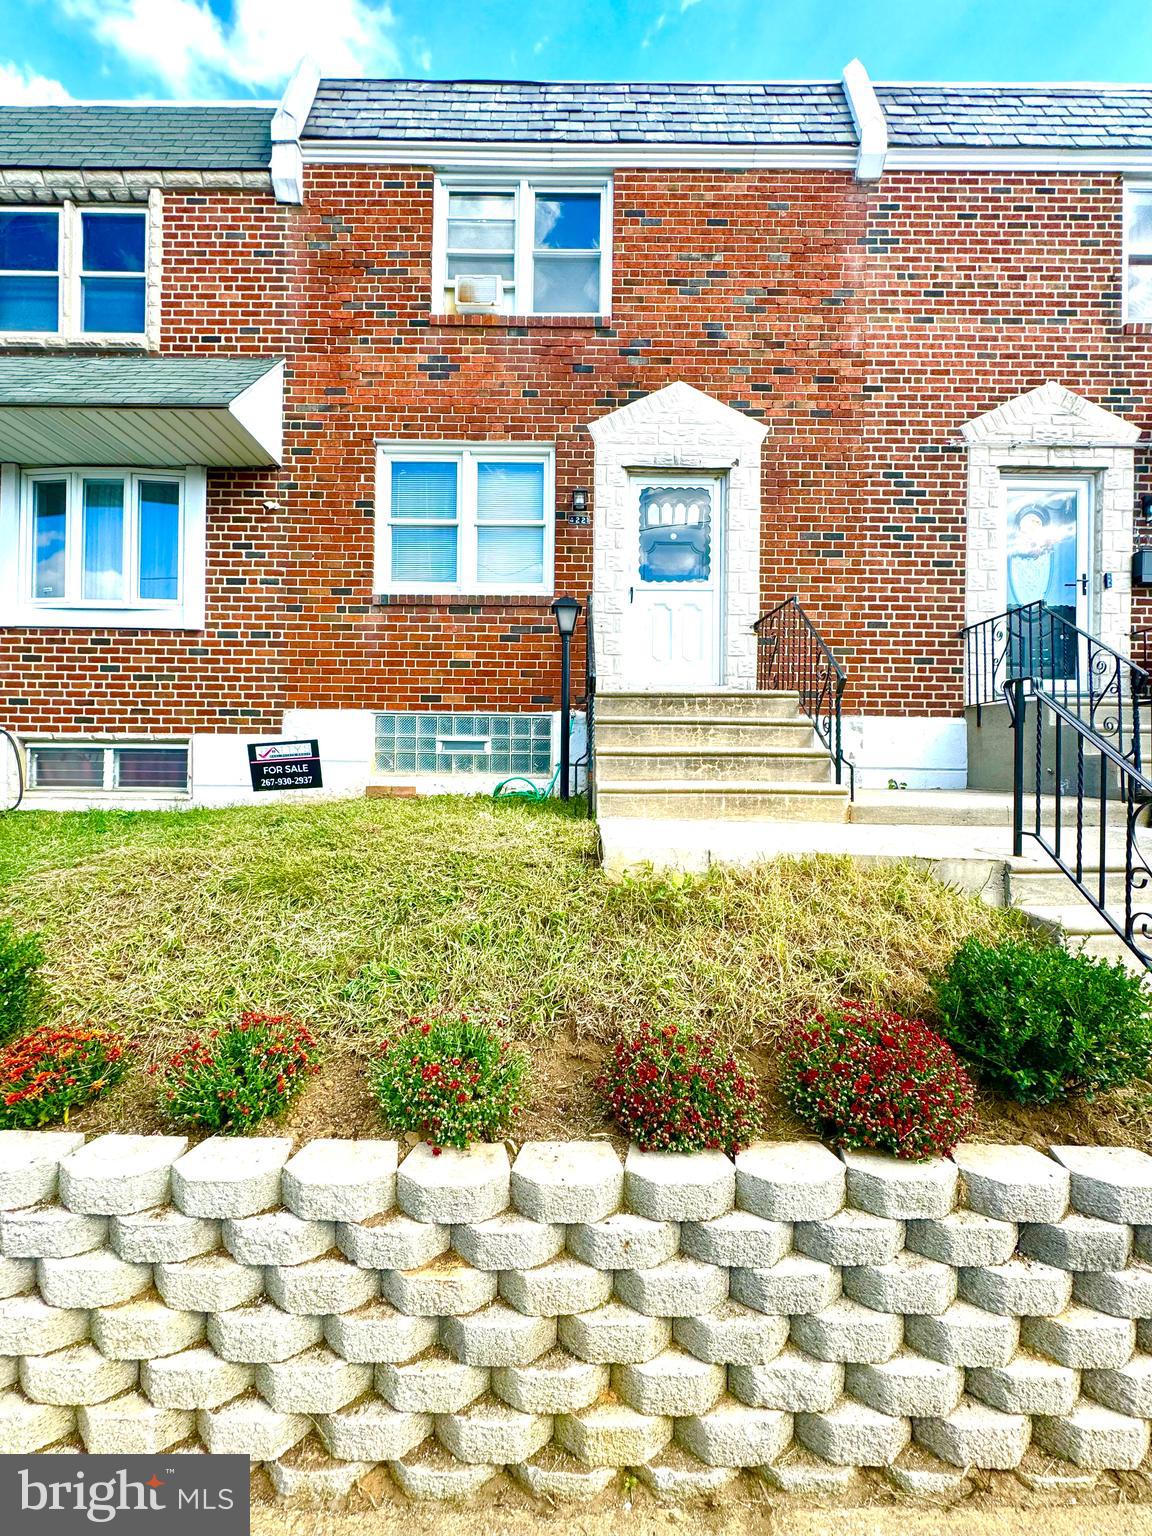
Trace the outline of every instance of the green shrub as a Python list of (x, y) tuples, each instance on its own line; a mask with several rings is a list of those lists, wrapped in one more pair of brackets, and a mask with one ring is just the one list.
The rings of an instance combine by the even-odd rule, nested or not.
[(371, 1084), (384, 1119), (393, 1131), (418, 1133), (438, 1149), (445, 1147), (464, 1149), (473, 1141), (498, 1141), (504, 1137), (521, 1111), (527, 1056), (504, 1041), (490, 1026), (465, 1015), (428, 1021), (413, 1017), (393, 1039), (383, 1041), (371, 1072)]
[(161, 1078), (160, 1108), (164, 1118), (173, 1123), (192, 1125), (223, 1134), (244, 1133), (262, 1120), (282, 1114), (304, 1085), (308, 1074), (317, 1071), (318, 1044), (309, 1030), (290, 1017), (246, 1012), (239, 1020), (204, 1037), (196, 1036), (167, 1060), (148, 1069)]
[(42, 1028), (0, 1050), (0, 1129), (33, 1129), (48, 1125), (67, 1123), (71, 1110), (85, 1105), (121, 1079), (128, 1065), (128, 1050), (123, 1040), (113, 1031), (90, 1026), (69, 1026), (61, 1028)]
[(971, 937), (960, 945), (935, 993), (940, 1031), (987, 1085), (1022, 1103), (1047, 1103), (1075, 1093), (1090, 1096), (1137, 1079), (1148, 1072), (1152, 1050), (1152, 1000), (1140, 979), (1121, 965), (1070, 953), (1059, 946), (1013, 941), (990, 945)]
[(10, 922), (2, 922), (0, 926), (0, 1042), (7, 1041), (28, 1031), (45, 1002), (46, 991), (40, 975), (44, 955), (37, 935), (20, 935)]
[(672, 1024), (656, 1029), (644, 1023), (634, 1035), (619, 1039), (594, 1084), (605, 1111), (626, 1135), (644, 1151), (694, 1152), (719, 1149), (732, 1155), (759, 1137), (764, 1124), (758, 1088), (752, 1073), (710, 1035), (699, 1035)]

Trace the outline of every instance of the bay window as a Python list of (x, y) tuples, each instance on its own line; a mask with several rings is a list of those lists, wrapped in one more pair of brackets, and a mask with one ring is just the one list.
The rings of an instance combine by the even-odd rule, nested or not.
[(523, 177), (475, 178), (443, 177), (436, 184), (434, 244), (434, 308), (439, 312), (488, 309), (505, 314), (598, 315), (610, 309), (609, 237), (610, 233), (610, 188), (604, 179)]
[(0, 513), (10, 506), (13, 519), (0, 515), (0, 623), (162, 628), (199, 628), (203, 624), (205, 475), (202, 469), (71, 468), (28, 470), (12, 477), (12, 493), (0, 496)]
[(377, 546), (377, 588), (382, 592), (432, 592), (437, 590), (512, 593), (544, 593), (551, 590), (553, 495), (551, 452), (537, 448), (407, 447), (380, 449)]
[(143, 208), (90, 208), (66, 203), (54, 208), (0, 208), (0, 334), (13, 337), (104, 338), (143, 338), (147, 329), (147, 275), (148, 211)]
[(1126, 200), (1126, 238), (1127, 260), (1126, 285), (1126, 318), (1132, 322), (1152, 323), (1152, 183), (1128, 185)]

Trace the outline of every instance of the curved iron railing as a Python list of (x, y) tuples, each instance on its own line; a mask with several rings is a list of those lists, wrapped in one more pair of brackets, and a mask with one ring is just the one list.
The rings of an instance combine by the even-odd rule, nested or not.
[(844, 770), (848, 770), (851, 798), (855, 797), (855, 765), (843, 753), (842, 698), (848, 676), (794, 595), (763, 614), (752, 627), (757, 637), (757, 689), (797, 692), (801, 708), (812, 723), (817, 737), (832, 761), (837, 785), (843, 782)]
[(981, 725), (983, 706), (1004, 700), (1008, 686), (1022, 679), (1030, 689), (1043, 689), (1086, 726), (1107, 740), (1139, 770), (1142, 765), (1141, 725), (1147, 725), (1150, 703), (1150, 674), (1145, 668), (1079, 627), (1040, 601), (1002, 613), (962, 629), (965, 667), (965, 705), (975, 708), (977, 725)]
[(4, 728), (0, 727), (0, 779), (0, 813), (16, 810), (21, 804), (25, 790), (24, 767), (19, 743), (14, 735)]

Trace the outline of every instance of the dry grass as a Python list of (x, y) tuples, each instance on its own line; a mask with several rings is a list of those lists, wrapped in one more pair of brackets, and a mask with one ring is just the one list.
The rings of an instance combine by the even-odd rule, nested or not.
[[(489, 1015), (534, 1049), (537, 1110), (530, 1128), (596, 1128), (585, 1080), (605, 1041), (644, 1018), (706, 1027), (751, 1052), (770, 1080), (772, 1044), (794, 1021), (846, 994), (916, 1013), (928, 1005), (931, 979), (963, 936), (1000, 934), (1017, 920), (939, 884), (912, 865), (871, 865), (828, 856), (778, 860), (751, 871), (607, 882), (597, 862), (594, 825), (557, 805), (448, 798), (417, 801), (349, 801), (211, 812), (25, 815), (0, 820), (0, 913), (44, 935), (56, 1015), (118, 1026), (139, 1040), (143, 1063), (169, 1051), (186, 1030), (249, 1008), (293, 1013), (313, 1024), (328, 1044), (326, 1074), (292, 1115), (300, 1131), (367, 1129), (373, 1113), (358, 1078), (361, 1057), (397, 1018), (443, 1008)], [(93, 1123), (154, 1129), (146, 1078), (140, 1073), (93, 1113)]]

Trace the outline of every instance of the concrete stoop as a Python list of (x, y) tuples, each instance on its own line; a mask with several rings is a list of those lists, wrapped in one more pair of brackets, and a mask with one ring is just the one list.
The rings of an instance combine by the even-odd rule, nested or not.
[(599, 694), (596, 701), (595, 768), (598, 813), (602, 817), (657, 821), (845, 821), (848, 813), (847, 787), (835, 785), (832, 765), (794, 693), (775, 691), (745, 692), (714, 690), (677, 693), (622, 692)]

